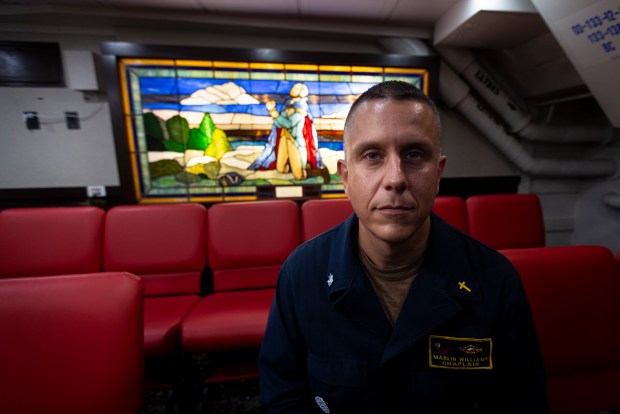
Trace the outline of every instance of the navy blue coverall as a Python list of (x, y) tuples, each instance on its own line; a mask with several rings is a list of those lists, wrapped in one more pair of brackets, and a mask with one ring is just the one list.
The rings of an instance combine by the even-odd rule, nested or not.
[(530, 309), (517, 272), (504, 256), (451, 226), (432, 213), (429, 242), (424, 260), (394, 326), (389, 322), (358, 257), (357, 248), (358, 219), (354, 214), (345, 222), (297, 248), (290, 256), (281, 269), (259, 360), (261, 401), (270, 413), (495, 413), (547, 413), (544, 370)]

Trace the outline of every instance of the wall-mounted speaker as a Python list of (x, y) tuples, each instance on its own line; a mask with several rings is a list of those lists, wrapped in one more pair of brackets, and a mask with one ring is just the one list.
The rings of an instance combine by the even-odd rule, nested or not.
[(63, 50), (62, 54), (64, 61), (66, 84), (67, 88), (79, 91), (98, 91), (99, 87), (95, 62), (93, 53), (91, 51), (75, 50)]

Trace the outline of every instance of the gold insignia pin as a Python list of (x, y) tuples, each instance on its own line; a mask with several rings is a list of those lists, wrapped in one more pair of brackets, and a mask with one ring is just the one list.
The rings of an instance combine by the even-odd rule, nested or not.
[(470, 288), (467, 286), (465, 281), (461, 281), (463, 282), (458, 282), (459, 286), (459, 289), (462, 290), (464, 289), (465, 290), (469, 293), (471, 293), (472, 292)]
[(469, 345), (458, 348), (463, 352), (467, 354), (472, 355), (479, 353), (483, 351), (483, 348), (477, 347), (471, 344), (469, 344)]

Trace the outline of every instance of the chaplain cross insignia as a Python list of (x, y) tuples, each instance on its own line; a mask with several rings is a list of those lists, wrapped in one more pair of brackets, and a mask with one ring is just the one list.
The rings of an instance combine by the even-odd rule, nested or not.
[(471, 293), (472, 292), (470, 288), (467, 286), (465, 281), (461, 281), (463, 282), (458, 282), (459, 286), (459, 289), (462, 290), (464, 289), (465, 290), (469, 293)]
[(330, 288), (331, 286), (334, 278), (332, 273), (330, 273), (328, 277), (327, 284)]

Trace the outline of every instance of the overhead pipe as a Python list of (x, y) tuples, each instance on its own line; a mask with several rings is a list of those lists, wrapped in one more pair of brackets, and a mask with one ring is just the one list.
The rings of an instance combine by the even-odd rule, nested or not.
[(436, 51), (447, 63), (470, 84), (502, 118), (509, 126), (510, 132), (526, 140), (534, 142), (559, 143), (594, 143), (607, 142), (613, 138), (613, 128), (609, 127), (588, 126), (576, 125), (560, 126), (541, 124), (532, 122), (531, 115), (521, 111), (508, 95), (484, 68), (478, 62), (475, 55), (469, 49), (446, 46), (436, 46)]
[(484, 104), (480, 102), (470, 94), (470, 87), (442, 60), (440, 67), (439, 91), (441, 98), (446, 105), (457, 110), (464, 116), (520, 170), (529, 175), (551, 177), (594, 177), (609, 176), (615, 173), (617, 166), (615, 161), (606, 159), (594, 160), (562, 160), (535, 158), (512, 136), (506, 132), (503, 126), (488, 109)]

